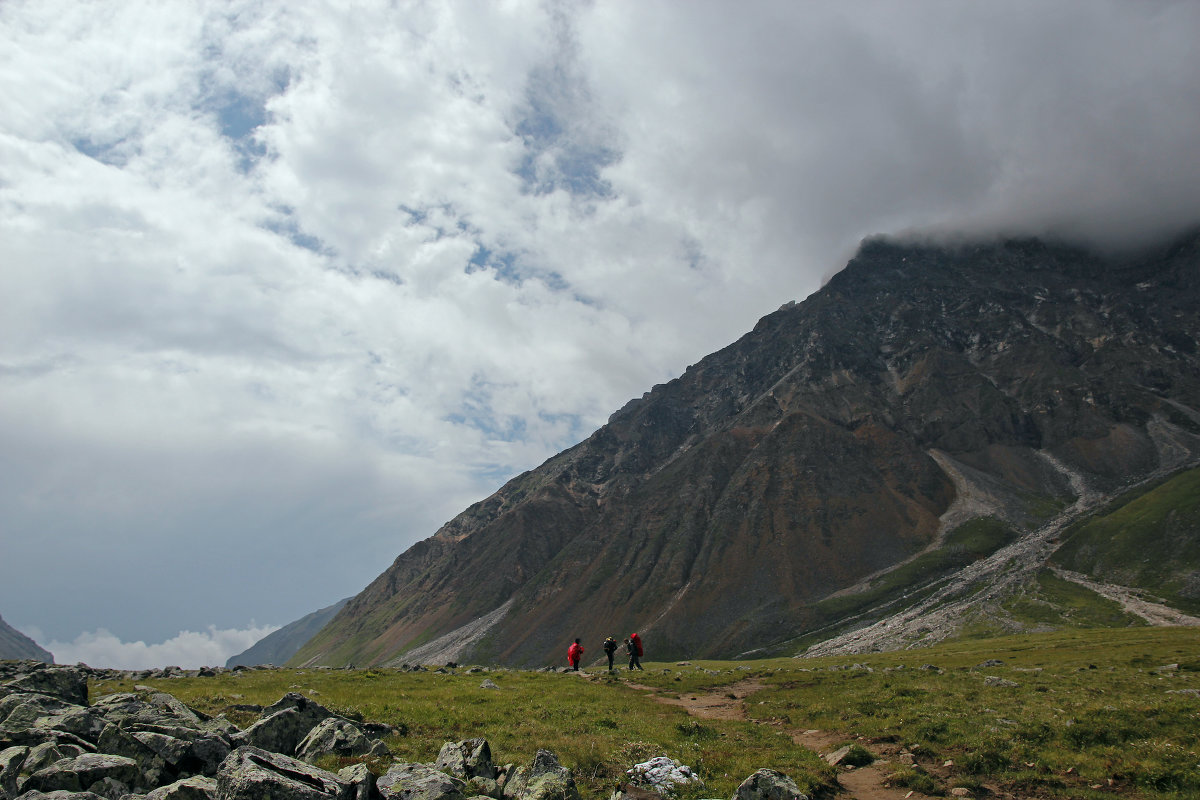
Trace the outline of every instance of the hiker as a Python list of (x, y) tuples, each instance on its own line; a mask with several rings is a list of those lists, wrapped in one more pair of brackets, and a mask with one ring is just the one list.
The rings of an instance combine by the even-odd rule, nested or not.
[(567, 655), (569, 663), (574, 671), (579, 671), (579, 664), (583, 654), (584, 649), (579, 638), (576, 638), (573, 643), (568, 649)]
[(603, 648), (608, 660), (608, 670), (611, 672), (614, 668), (614, 655), (617, 647), (617, 643), (614, 638), (610, 636), (603, 641)]
[(638, 647), (632, 642), (630, 638), (626, 638), (624, 641), (626, 652), (629, 657), (629, 670), (639, 669), (643, 669), (640, 663), (639, 656)]
[(636, 666), (639, 669), (643, 669), (640, 660), (644, 653), (643, 649), (643, 645), (639, 634), (635, 632), (630, 635), (630, 640), (634, 648), (637, 657)]

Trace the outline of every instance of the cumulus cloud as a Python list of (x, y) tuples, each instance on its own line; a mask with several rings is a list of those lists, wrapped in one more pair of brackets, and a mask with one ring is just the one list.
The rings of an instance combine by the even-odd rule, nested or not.
[(156, 644), (148, 644), (143, 641), (124, 641), (104, 628), (88, 633), (82, 633), (70, 642), (51, 641), (46, 648), (54, 655), (56, 663), (65, 664), (84, 663), (91, 667), (135, 670), (178, 666), (188, 670), (206, 666), (223, 666), (230, 657), (242, 652), (278, 628), (277, 626), (257, 626), (252, 624), (244, 629), (219, 629), (210, 625), (205, 632), (183, 630), (173, 637)]
[[(100, 4), (17, 0), (0, 5), (0, 241), (5, 312), (0, 318), (0, 608), (64, 641), (102, 626), (126, 641), (167, 638), (183, 627), (238, 626), (246, 614), (285, 623), (361, 588), (408, 546), (510, 477), (583, 438), (626, 401), (747, 331), (758, 317), (817, 288), (865, 235), (904, 231), (1052, 234), (1127, 245), (1189, 225), (1200, 207), (1198, 5), (1181, 2), (853, 3), (764, 2), (732, 11), (726, 3), (358, 3), (352, 12), (317, 3)], [(88, 601), (32, 602), (50, 579)]]

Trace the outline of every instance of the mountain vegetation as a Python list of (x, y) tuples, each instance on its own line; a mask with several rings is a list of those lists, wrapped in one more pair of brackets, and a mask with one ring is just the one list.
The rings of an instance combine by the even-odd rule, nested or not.
[(1110, 524), (1141, 526), (1121, 536), (1089, 519), (1116, 499), (1199, 463), (1200, 449), (1200, 235), (1192, 235), (1158, 250), (1116, 257), (1034, 240), (953, 244), (872, 240), (817, 293), (763, 318), (750, 333), (616, 412), (586, 440), (511, 481), (405, 552), (298, 651), (292, 665), (392, 665), (446, 659), (519, 665), (558, 663), (568, 642), (641, 631), (652, 659), (706, 658), (815, 652), (850, 653), (934, 643), (947, 637), (1046, 629), (1079, 601), (1081, 581), (1144, 587), (1183, 609), (1196, 601), (1195, 510), (1186, 506), (1188, 472), (1155, 490), (1152, 513), (1137, 505)]

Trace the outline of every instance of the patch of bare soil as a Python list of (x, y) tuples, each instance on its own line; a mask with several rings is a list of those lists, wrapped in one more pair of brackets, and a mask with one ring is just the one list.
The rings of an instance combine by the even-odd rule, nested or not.
[[(868, 766), (857, 768), (840, 768), (838, 776), (838, 790), (836, 797), (842, 800), (921, 800), (929, 796), (912, 791), (890, 788), (885, 785), (885, 779), (896, 766), (887, 760), (892, 751), (899, 752), (897, 745), (863, 745), (882, 760)], [(691, 716), (702, 719), (748, 720), (744, 700), (765, 686), (751, 678), (726, 687), (715, 693), (685, 693), (677, 697), (659, 695), (653, 687), (629, 684), (634, 688), (646, 691), (658, 702), (683, 708)], [(826, 756), (847, 740), (847, 736), (833, 731), (811, 730), (787, 730), (796, 744)], [(780, 723), (766, 721), (762, 723), (783, 727)]]

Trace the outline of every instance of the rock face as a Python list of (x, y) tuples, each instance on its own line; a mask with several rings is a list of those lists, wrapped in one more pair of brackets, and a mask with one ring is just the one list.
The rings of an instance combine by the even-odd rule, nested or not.
[(993, 517), (1020, 534), (1088, 490), (1111, 491), (1137, 478), (1196, 461), (1200, 448), (1200, 234), (1163, 249), (1116, 262), (1070, 247), (1020, 241), (950, 247), (871, 241), (819, 293), (763, 318), (751, 333), (619, 410), (587, 440), (515, 479), (404, 553), (302, 649), (292, 665), (400, 664), (414, 645), (453, 641), (460, 659), (530, 666), (560, 662), (563, 643), (576, 636), (597, 644), (613, 632), (640, 631), (651, 659), (726, 657), (787, 640), (836, 622), (813, 611), (817, 602), (897, 565), (972, 518)]
[(288, 662), (304, 644), (336, 615), (350, 599), (346, 598), (336, 603), (309, 614), (271, 633), (243, 652), (229, 658), (226, 663), (226, 667), (264, 665), (282, 665)]
[(0, 616), (0, 660), (35, 660), (50, 663), (54, 662), (52, 654), (41, 647), (30, 638), (10, 626)]

